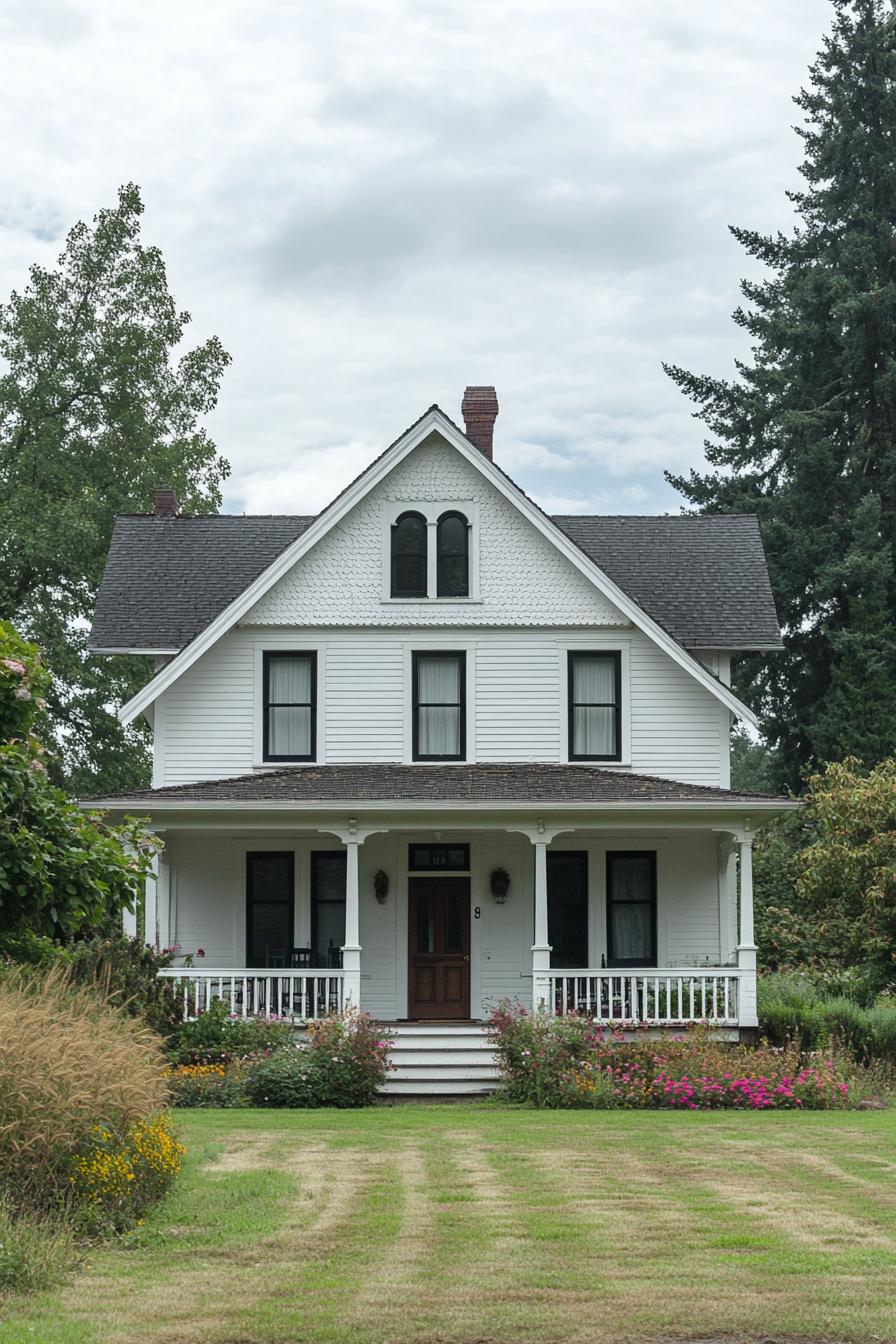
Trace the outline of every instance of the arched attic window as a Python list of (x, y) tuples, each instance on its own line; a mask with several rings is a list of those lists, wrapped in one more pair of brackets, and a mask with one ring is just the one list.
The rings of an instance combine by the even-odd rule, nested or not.
[(406, 512), (399, 516), (391, 528), (391, 596), (401, 598), (427, 598), (427, 526), (425, 518), (417, 512)]
[(448, 511), (439, 518), (437, 526), (437, 597), (467, 597), (469, 593), (469, 527), (467, 518), (460, 512)]

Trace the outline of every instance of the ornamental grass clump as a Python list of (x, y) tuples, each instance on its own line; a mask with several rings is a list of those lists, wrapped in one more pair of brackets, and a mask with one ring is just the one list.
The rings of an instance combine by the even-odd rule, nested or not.
[(678, 1037), (651, 1038), (644, 1029), (636, 1032), (610, 1031), (584, 1016), (551, 1017), (543, 1014), (531, 1015), (520, 1007), (504, 1002), (492, 1016), (491, 1031), (502, 1071), (504, 1090), (509, 1099), (545, 1108), (574, 1107), (641, 1109), (839, 1109), (849, 1104), (849, 1086), (843, 1065), (826, 1054), (801, 1055), (797, 1047), (749, 1046), (715, 1040), (708, 1027), (697, 1027)]
[(107, 1131), (122, 1141), (167, 1106), (167, 1087), (162, 1075), (164, 1061), (160, 1041), (148, 1027), (106, 1002), (91, 987), (75, 987), (68, 981), (64, 968), (56, 967), (47, 972), (6, 967), (0, 977), (0, 1185), (17, 1207), (30, 1212), (53, 1209), (72, 1199), (71, 1165), (94, 1150), (97, 1130)]

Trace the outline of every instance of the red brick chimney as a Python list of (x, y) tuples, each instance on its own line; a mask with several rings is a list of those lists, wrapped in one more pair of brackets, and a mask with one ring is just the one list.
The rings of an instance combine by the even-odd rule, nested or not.
[(461, 409), (467, 437), (489, 460), (493, 459), (493, 443), (494, 425), (499, 409), (496, 393), (494, 386), (468, 386), (465, 390)]
[(179, 502), (174, 489), (157, 487), (154, 491), (154, 516), (161, 518), (173, 518), (178, 516), (179, 510)]

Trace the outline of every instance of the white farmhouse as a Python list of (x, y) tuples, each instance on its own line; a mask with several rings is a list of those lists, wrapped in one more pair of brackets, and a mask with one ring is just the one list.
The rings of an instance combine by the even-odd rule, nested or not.
[(165, 845), (146, 899), (146, 938), (182, 950), (175, 968), (189, 1013), (222, 996), (236, 1013), (268, 1012), (303, 1020), (351, 1003), (403, 1028), (395, 1090), (476, 1088), (486, 1080), (480, 1022), (503, 997), (607, 1020), (670, 1026), (703, 1019), (733, 1034), (756, 1027), (756, 959), (752, 907), (751, 844), (755, 828), (793, 803), (729, 791), (729, 740), (732, 720), (755, 721), (728, 685), (732, 653), (781, 647), (757, 521), (752, 517), (549, 517), (492, 460), (495, 389), (477, 386), (463, 396), (464, 433), (434, 405), (317, 516), (180, 516), (171, 491), (157, 491), (155, 514), (118, 518), (91, 634), (94, 653), (152, 654), (157, 673), (120, 712), (124, 723), (145, 715), (154, 731), (153, 788), (97, 801), (111, 812), (145, 814)]

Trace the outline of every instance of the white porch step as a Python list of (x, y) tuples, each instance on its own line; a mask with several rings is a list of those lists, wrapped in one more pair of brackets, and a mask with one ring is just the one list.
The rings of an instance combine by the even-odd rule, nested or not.
[(499, 1070), (485, 1027), (479, 1024), (389, 1023), (393, 1041), (390, 1059), (394, 1067), (381, 1090), (384, 1095), (440, 1096), (486, 1094), (495, 1090), (499, 1081)]

